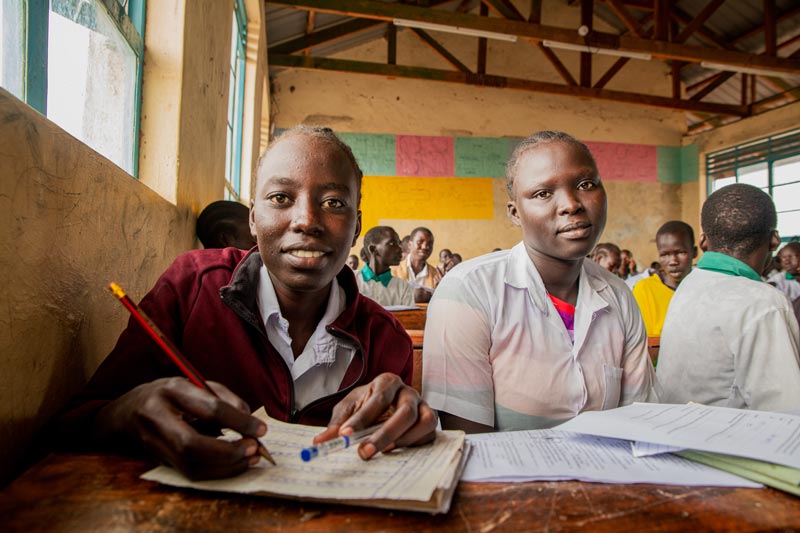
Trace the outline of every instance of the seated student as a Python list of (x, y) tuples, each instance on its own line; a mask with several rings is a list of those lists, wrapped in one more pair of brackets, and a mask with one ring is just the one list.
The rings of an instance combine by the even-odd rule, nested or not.
[(442, 276), (445, 272), (445, 266), (452, 257), (452, 250), (445, 248), (440, 251), (439, 256), (439, 264), (437, 268)]
[(441, 279), (441, 275), (437, 268), (427, 262), (433, 250), (434, 240), (433, 234), (428, 228), (418, 227), (413, 230), (410, 236), (410, 251), (406, 259), (391, 270), (393, 275), (412, 284), (414, 288), (415, 302), (424, 303), (428, 302)]
[(249, 221), (249, 208), (235, 201), (216, 201), (208, 205), (200, 214), (196, 222), (196, 233), (204, 248), (224, 248), (230, 246), (247, 250), (255, 246), (256, 242), (250, 232)]
[(734, 184), (719, 189), (708, 197), (702, 208), (700, 246), (705, 252), (695, 268), (681, 283), (672, 299), (662, 332), (658, 371), (659, 381), (663, 389), (661, 400), (667, 403), (697, 402), (708, 405), (765, 410), (795, 409), (800, 407), (800, 360), (798, 356), (800, 333), (789, 302), (776, 288), (764, 282), (759, 275), (770, 253), (781, 242), (777, 233), (775, 208), (770, 196), (756, 187), (744, 184)]
[(428, 308), (423, 356), (423, 396), (430, 406), (439, 410), (443, 428), (475, 432), (533, 429), (554, 426), (587, 410), (608, 409), (652, 398), (655, 375), (647, 351), (645, 330), (635, 300), (623, 281), (586, 258), (604, 229), (608, 201), (592, 154), (584, 144), (563, 132), (541, 131), (519, 143), (507, 164), (508, 212), (511, 221), (522, 229), (522, 241), (510, 250), (491, 253), (462, 263), (443, 278)]
[(349, 255), (346, 261), (346, 265), (355, 271), (358, 270), (359, 266), (359, 257), (355, 255)]
[(364, 254), (366, 258), (363, 268), (355, 273), (360, 293), (384, 306), (401, 305), (406, 305), (410, 306), (414, 304), (414, 295), (412, 286), (407, 282), (391, 275), (390, 267), (399, 264), (401, 260), (400, 238), (394, 229), (388, 226), (379, 226), (369, 229), (364, 238)]
[(443, 270), (443, 275), (448, 272), (457, 265), (463, 262), (462, 256), (458, 253), (454, 253), (445, 265)]
[(608, 271), (615, 274), (618, 271), (621, 260), (621, 252), (618, 246), (612, 243), (599, 243), (594, 249), (591, 255), (592, 260)]
[(791, 303), (796, 317), (800, 323), (800, 281), (797, 280), (800, 275), (800, 243), (796, 242), (789, 242), (780, 250), (777, 256), (780, 261), (781, 267), (783, 271), (774, 273), (768, 277), (767, 281), (784, 293)]
[[(360, 446), (359, 453), (365, 460), (379, 451), (432, 440), (438, 418), (410, 386), (413, 362), (411, 341), (398, 322), (383, 308), (359, 294), (353, 273), (344, 262), (360, 231), (360, 189), (362, 173), (350, 149), (327, 128), (295, 127), (270, 145), (258, 164), (256, 188), (249, 224), (259, 246), (247, 252), (232, 248), (189, 251), (177, 259), (140, 303), (143, 309), (211, 384), (223, 401), (187, 381), (133, 319), (115, 347), (59, 422), (59, 439), (67, 438), (75, 446), (147, 452), (196, 479), (233, 476), (258, 461), (254, 437), (263, 435), (269, 430), (249, 412), (263, 405), (270, 416), (283, 421), (329, 425), (318, 441), (371, 425), (384, 413), (392, 416)], [(234, 429), (246, 437), (234, 442), (223, 442), (199, 430), (210, 425)]]
[(676, 289), (681, 282), (692, 269), (692, 262), (697, 255), (693, 230), (689, 225), (681, 221), (669, 221), (661, 226), (656, 234), (656, 246), (658, 251), (662, 272), (657, 272), (635, 284), (632, 291), (640, 309), (648, 336), (653, 337), (660, 336), (669, 305)]
[(620, 265), (617, 272), (619, 277), (624, 280), (629, 278), (638, 274), (638, 268), (631, 251), (627, 249), (622, 249), (620, 256)]

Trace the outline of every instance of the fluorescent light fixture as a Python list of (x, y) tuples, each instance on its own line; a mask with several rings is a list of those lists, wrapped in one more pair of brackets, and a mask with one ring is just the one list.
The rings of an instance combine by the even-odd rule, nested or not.
[(512, 42), (517, 42), (517, 36), (515, 35), (494, 32), (456, 26), (452, 26), (441, 24), (405, 19), (394, 19), (393, 22), (396, 26), (407, 27), (425, 30), (439, 31), (456, 34), (477, 37), (481, 37)]
[(582, 52), (594, 53), (599, 54), (645, 60), (652, 60), (651, 54), (647, 53), (629, 51), (596, 47), (585, 45), (580, 45), (568, 43), (564, 43), (555, 41), (543, 40), (542, 45), (549, 48), (554, 48)]
[(794, 73), (784, 72), (759, 68), (731, 65), (709, 62), (701, 62), (700, 66), (704, 68), (718, 70), (765, 76), (769, 77), (788, 78), (797, 77), (800, 73), (800, 72)]

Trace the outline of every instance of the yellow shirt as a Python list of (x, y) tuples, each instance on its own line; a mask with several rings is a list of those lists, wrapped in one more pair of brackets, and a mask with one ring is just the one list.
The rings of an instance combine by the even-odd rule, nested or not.
[(675, 291), (663, 283), (657, 273), (651, 276), (641, 280), (634, 285), (633, 294), (639, 306), (644, 322), (648, 337), (660, 337), (662, 329), (669, 305)]

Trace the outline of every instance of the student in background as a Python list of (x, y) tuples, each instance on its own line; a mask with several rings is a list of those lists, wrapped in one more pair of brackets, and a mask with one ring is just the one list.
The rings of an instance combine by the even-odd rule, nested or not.
[(408, 281), (414, 288), (415, 302), (424, 303), (429, 301), (436, 287), (441, 279), (441, 275), (436, 267), (427, 262), (432, 252), (434, 244), (434, 238), (432, 233), (428, 228), (418, 227), (413, 230), (410, 236), (410, 251), (406, 259), (392, 269), (392, 274), (400, 279)]
[(445, 272), (445, 267), (447, 263), (452, 257), (452, 250), (445, 248), (440, 251), (439, 256), (439, 264), (437, 268), (442, 276)]
[(233, 247), (248, 250), (257, 244), (250, 233), (249, 222), (249, 209), (240, 203), (232, 201), (216, 201), (208, 205), (199, 215), (196, 224), (196, 233), (204, 248), (218, 248)]
[(443, 275), (450, 271), (453, 268), (462, 262), (463, 262), (462, 256), (458, 253), (454, 253), (445, 265), (443, 271), (444, 269)]
[(776, 229), (776, 213), (771, 197), (758, 188), (744, 183), (722, 187), (709, 196), (702, 208), (700, 246), (705, 252), (695, 268), (681, 283), (672, 299), (662, 332), (658, 371), (659, 381), (663, 389), (661, 400), (668, 403), (697, 402), (708, 405), (765, 410), (795, 409), (800, 407), (800, 332), (789, 302), (776, 288), (764, 282), (759, 275), (769, 255), (781, 243)]
[(615, 274), (618, 271), (621, 259), (621, 252), (618, 246), (612, 243), (599, 243), (594, 249), (591, 255), (592, 260), (608, 271)]
[[(139, 305), (205, 377), (222, 400), (187, 381), (133, 319), (83, 392), (60, 420), (58, 441), (67, 440), (75, 446), (149, 453), (193, 478), (219, 478), (237, 474), (259, 461), (255, 439), (269, 430), (249, 413), (262, 404), (271, 417), (284, 421), (329, 426), (317, 439), (328, 440), (348, 428), (359, 430), (389, 415), (382, 427), (359, 445), (359, 454), (366, 459), (381, 451), (433, 439), (437, 418), (408, 384), (412, 377), (412, 344), (407, 334), (388, 312), (358, 292), (353, 273), (344, 262), (360, 231), (360, 189), (362, 173), (350, 149), (327, 128), (295, 127), (270, 145), (257, 166), (256, 190), (250, 215), (250, 228), (259, 245), (248, 252), (232, 248), (191, 251), (177, 258)], [(209, 427), (234, 429), (245, 437), (230, 443), (216, 439)]]
[(607, 205), (606, 194), (591, 153), (584, 144), (563, 132), (541, 131), (519, 143), (507, 165), (508, 213), (512, 223), (522, 228), (522, 241), (510, 250), (492, 253), (465, 262), (444, 277), (428, 308), (424, 342), (423, 387), (425, 400), (440, 413), (443, 428), (476, 432), (532, 429), (554, 426), (586, 410), (608, 409), (652, 398), (655, 375), (648, 356), (645, 330), (634, 298), (621, 280), (594, 262), (585, 259), (605, 227)]
[(406, 235), (401, 239), (401, 243), (402, 257), (401, 262), (405, 261), (409, 254), (411, 249), (411, 235)]
[(635, 284), (632, 292), (639, 306), (644, 321), (648, 336), (659, 338), (670, 302), (679, 284), (692, 271), (692, 263), (697, 255), (693, 231), (689, 225), (681, 221), (669, 221), (661, 226), (656, 234), (656, 245), (660, 262), (663, 272), (657, 272)]
[(800, 276), (800, 243), (796, 242), (789, 242), (779, 251), (777, 257), (779, 258), (782, 271), (774, 273), (766, 280), (784, 293), (791, 303), (796, 317), (800, 323), (800, 282), (798, 279)]
[(362, 269), (356, 272), (356, 279), (360, 293), (384, 306), (401, 305), (410, 306), (414, 304), (413, 288), (409, 283), (392, 275), (390, 267), (400, 264), (402, 254), (399, 237), (394, 229), (388, 226), (377, 226), (369, 230), (364, 237), (364, 251), (367, 258)]
[(359, 257), (355, 255), (349, 255), (346, 261), (346, 265), (355, 271), (358, 270), (359, 266)]
[(617, 272), (619, 277), (624, 280), (636, 275), (639, 273), (636, 263), (630, 250), (622, 248), (620, 256), (620, 265)]

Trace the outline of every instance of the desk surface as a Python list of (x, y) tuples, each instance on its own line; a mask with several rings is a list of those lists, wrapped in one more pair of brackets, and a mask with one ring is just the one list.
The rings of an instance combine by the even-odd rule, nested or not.
[(448, 515), (431, 516), (426, 514), (308, 503), (259, 497), (198, 492), (161, 486), (138, 478), (150, 465), (143, 460), (113, 456), (52, 454), (0, 492), (0, 514), (4, 531), (112, 531), (140, 529), (151, 531), (202, 530), (239, 531), (284, 530), (359, 531), (380, 529), (384, 531), (416, 531), (571, 530), (587, 526), (592, 531), (682, 531), (711, 530), (761, 531), (800, 528), (800, 499), (769, 489), (735, 489), (641, 485), (612, 485), (574, 482), (492, 483), (461, 483)]

